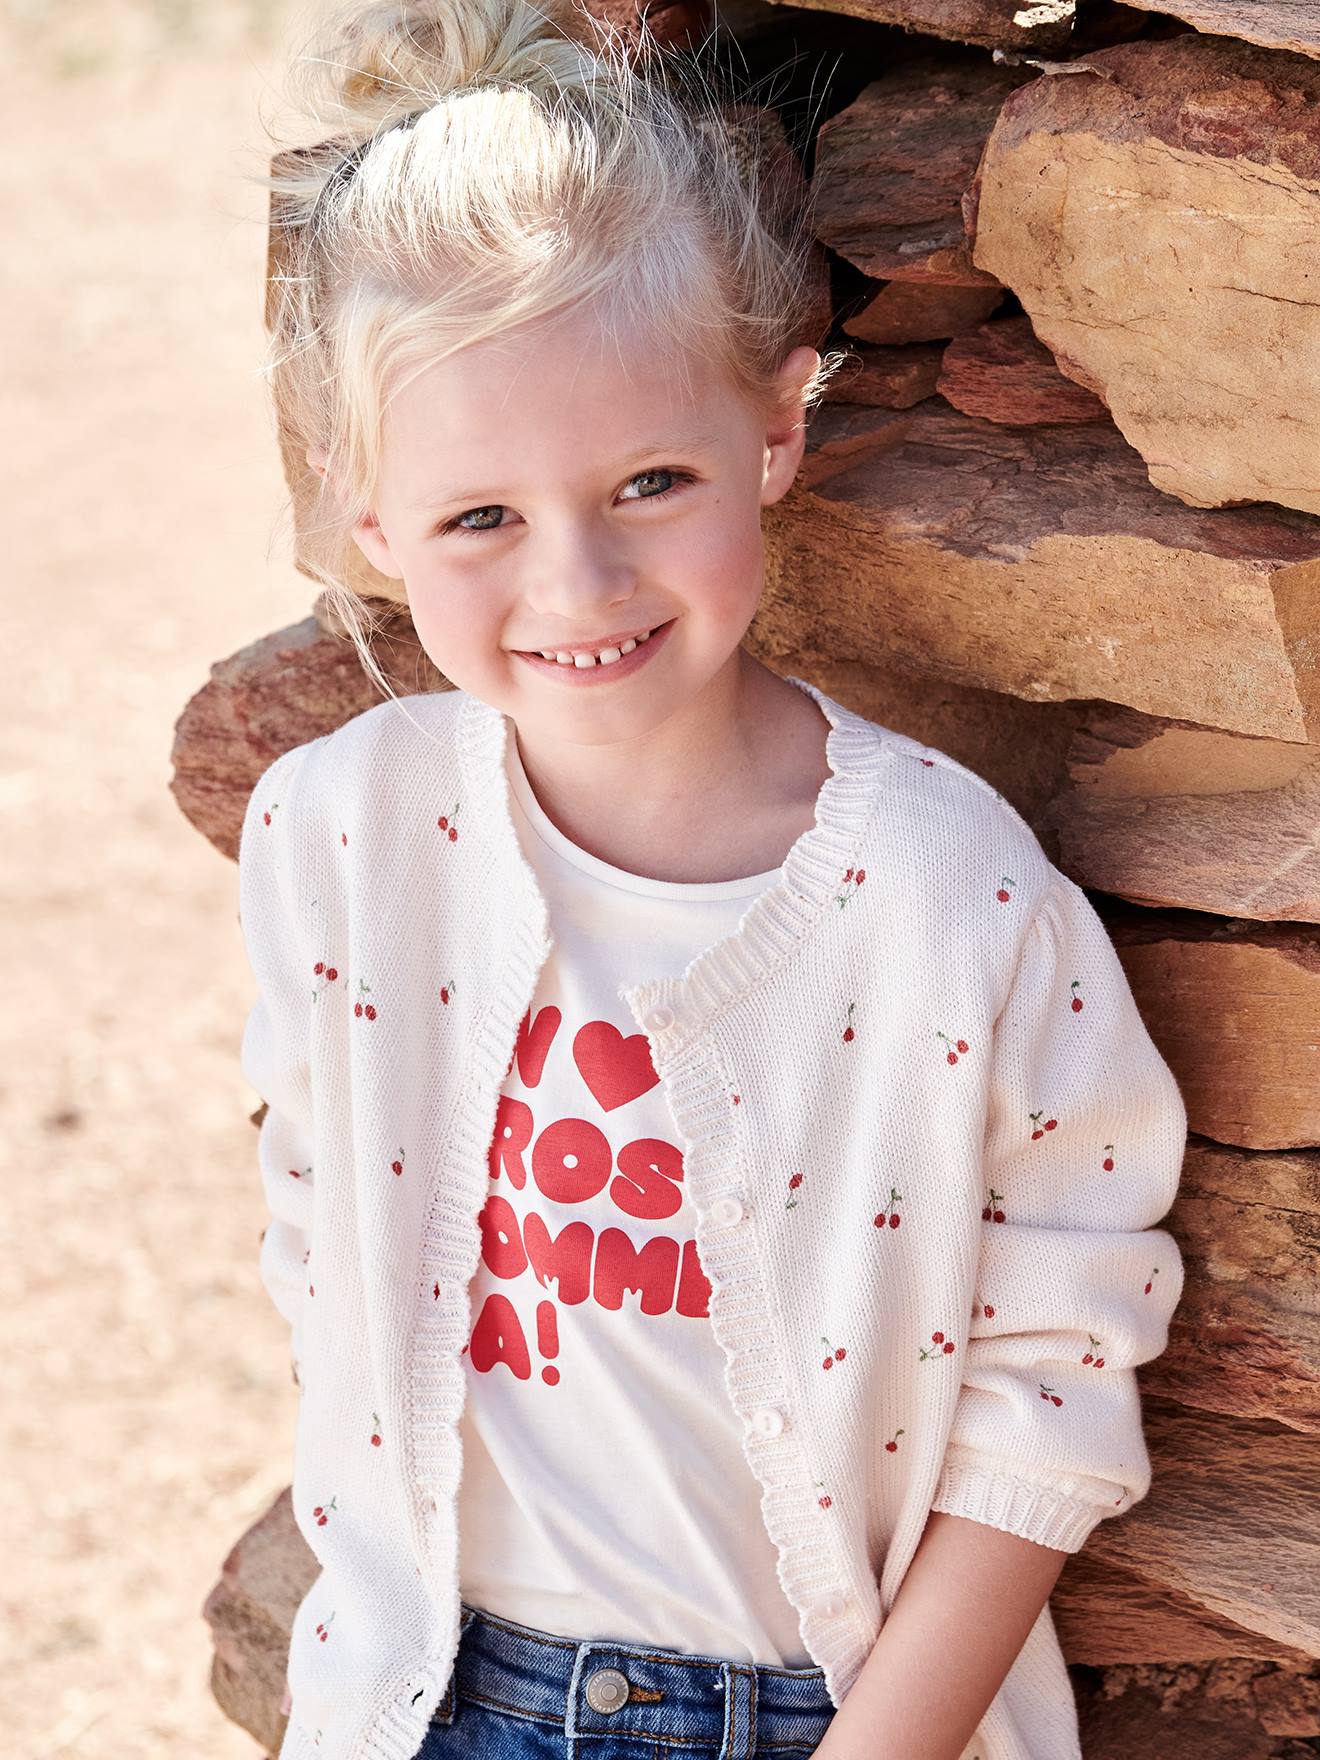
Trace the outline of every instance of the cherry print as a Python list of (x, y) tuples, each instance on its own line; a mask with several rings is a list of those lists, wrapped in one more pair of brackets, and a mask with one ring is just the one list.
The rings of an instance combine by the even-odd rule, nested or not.
[(959, 1061), (958, 1053), (966, 1053), (969, 1048), (968, 1042), (961, 1038), (951, 1041), (942, 1031), (936, 1030), (936, 1036), (944, 1041), (946, 1045), (950, 1047), (947, 1053), (947, 1061), (951, 1066)]
[(854, 1039), (854, 1030), (851, 1024), (851, 1016), (856, 1006), (856, 1002), (851, 1002), (848, 1007), (847, 1014), (848, 1022), (842, 1036), (845, 1043), (850, 1042)]
[(883, 1210), (874, 1217), (874, 1226), (882, 1229), (887, 1226), (892, 1229), (898, 1227), (901, 1222), (901, 1216), (893, 1206), (903, 1201), (901, 1196), (892, 1186), (889, 1201)]
[(336, 1498), (332, 1497), (329, 1504), (325, 1506), (316, 1506), (312, 1513), (318, 1525), (325, 1525), (328, 1520), (328, 1514), (329, 1510), (337, 1508)]
[(1115, 1165), (1112, 1153), (1114, 1146), (1112, 1143), (1108, 1143), (1103, 1146), (1106, 1153), (1104, 1161), (1102, 1163), (1103, 1170), (1108, 1172), (1113, 1171)]
[(731, 1096), (731, 1098), (734, 1105), (740, 1104), (741, 1095), (735, 1094)]
[(823, 1360), (822, 1367), (827, 1370), (831, 1368), (834, 1362), (844, 1360), (846, 1353), (846, 1347), (831, 1347), (828, 1338), (822, 1335), (821, 1340), (832, 1353)]
[(370, 1440), (371, 1445), (378, 1447), (381, 1445), (382, 1439), (380, 1432), (381, 1423), (378, 1414), (373, 1411), (372, 1415), (374, 1428)]
[[(1083, 1007), (1083, 1001), (1081, 997), (1074, 994), (1071, 1001), (1071, 1007), (1074, 1012), (1080, 1012)], [(1079, 980), (1075, 978), (1071, 981), (1070, 988), (1075, 993), (1079, 985)]]
[[(1153, 1286), (1153, 1281), (1147, 1281), (1145, 1285), (1144, 1293), (1149, 1294)], [(1158, 1267), (1153, 1269), (1151, 1276), (1152, 1280), (1158, 1273)]]
[(897, 1437), (905, 1433), (902, 1427), (895, 1432), (895, 1436), (886, 1442), (885, 1447), (888, 1452), (897, 1452)]
[(991, 1186), (988, 1192), (988, 1196), (982, 1211), (982, 1221), (1006, 1222), (1006, 1215), (1002, 1205), (1004, 1195), (998, 1192)]
[(341, 842), (342, 846), (346, 847), (348, 841), (346, 833), (341, 830)]
[[(1043, 1126), (1037, 1123), (1031, 1134), (1033, 1141), (1039, 1139), (1048, 1130), (1054, 1130), (1057, 1126), (1057, 1119), (1052, 1117), (1045, 1122)], [(1029, 1117), (1035, 1122), (1041, 1120), (1043, 1109), (1030, 1113)]]
[(328, 1628), (336, 1615), (332, 1612), (328, 1617), (327, 1622), (318, 1622), (316, 1630), (321, 1642), (325, 1642), (328, 1638), (329, 1632)]
[[(789, 1192), (795, 1191), (803, 1183), (804, 1175), (800, 1172), (793, 1172), (788, 1181)], [(796, 1207), (798, 1200), (791, 1196), (786, 1201), (786, 1208)]]
[[(457, 827), (451, 821), (451, 815), (441, 814), (437, 821), (438, 828), (446, 833), (449, 841), (456, 841), (458, 837)], [(456, 818), (459, 808), (457, 802), (452, 810), (452, 816)]]
[[(377, 1012), (374, 1005), (370, 1003), (364, 1004), (360, 999), (355, 1003), (354, 1010), (355, 1017), (364, 1017), (372, 1021), (376, 1020)], [(371, 988), (364, 980), (359, 979), (359, 992), (369, 992)]]
[(1054, 1392), (1052, 1388), (1047, 1388), (1045, 1384), (1038, 1384), (1041, 1389), (1041, 1399), (1051, 1401), (1056, 1406), (1061, 1406), (1063, 1402), (1061, 1398)]
[(294, 1168), (288, 1169), (290, 1176), (296, 1178), (301, 1178), (304, 1172), (311, 1173), (310, 1167), (305, 1170), (301, 1170)]
[(860, 868), (855, 871), (850, 867), (843, 877), (843, 884), (846, 888), (852, 882), (852, 890), (836, 896), (837, 901), (842, 908), (855, 895), (856, 889), (865, 881), (865, 869)]
[(338, 977), (338, 972), (336, 967), (324, 960), (318, 960), (313, 967), (313, 977), (321, 981), (313, 986), (313, 1000), (315, 1001), (323, 990), (334, 983)]
[(1083, 1363), (1089, 1365), (1094, 1363), (1097, 1368), (1103, 1366), (1104, 1357), (1098, 1357), (1094, 1354), (1099, 1350), (1101, 1341), (1088, 1333), (1088, 1339), (1091, 1349), (1080, 1358)]
[[(832, 1499), (830, 1495), (826, 1494), (822, 1494), (818, 1499), (818, 1505), (823, 1509), (829, 1509), (832, 1505)], [(823, 1486), (824, 1481), (814, 1481), (815, 1486)]]
[(943, 1331), (938, 1331), (931, 1334), (931, 1343), (941, 1348), (937, 1351), (922, 1346), (919, 1353), (919, 1362), (931, 1357), (952, 1353), (955, 1348), (954, 1342), (946, 1339)]
[(443, 1004), (448, 1005), (451, 995), (455, 992), (457, 987), (455, 980), (451, 978), (448, 983), (441, 986), (440, 991), (440, 998)]
[(1003, 876), (996, 894), (997, 901), (1008, 902), (1012, 896), (1009, 889), (1015, 885), (1015, 881), (1011, 877)]
[(397, 1176), (402, 1174), (404, 1162), (406, 1158), (405, 1150), (401, 1147), (398, 1153), (398, 1157), (392, 1161), (391, 1166), (392, 1172)]

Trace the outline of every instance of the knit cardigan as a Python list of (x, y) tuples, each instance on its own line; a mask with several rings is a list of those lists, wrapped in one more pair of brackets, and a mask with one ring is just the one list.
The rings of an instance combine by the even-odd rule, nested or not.
[[(1112, 942), (1083, 891), (1051, 865), (1029, 825), (990, 783), (945, 753), (853, 712), (795, 676), (828, 718), (826, 777), (810, 827), (730, 936), (705, 949), (682, 974), (620, 988), (679, 1126), (712, 1327), (784, 1589), (836, 1707), (850, 1690), (894, 1602), (932, 1509), (951, 1512), (1066, 1552), (1146, 1495), (1151, 1480), (1135, 1368), (1162, 1352), (1184, 1275), (1175, 1239), (1156, 1226), (1175, 1199), (1187, 1133), (1181, 1092), (1143, 1024)], [(510, 719), (467, 692), (448, 690), (386, 701), (274, 759), (251, 791), (240, 840), (239, 924), (259, 991), (242, 1035), (241, 1069), (266, 1104), (256, 1150), (269, 1218), (260, 1249), (260, 1277), (289, 1328), (299, 1399), (291, 1492), (294, 1518), (320, 1568), (294, 1618), (287, 1673), (293, 1703), (279, 1760), (412, 1760), (451, 1677), (460, 1621), (457, 1528), (464, 1363), (497, 1103), (551, 940), (549, 913), (516, 837), (504, 764)], [(1076, 1708), (1047, 1603), (978, 1729), (965, 1760), (1078, 1760)]]

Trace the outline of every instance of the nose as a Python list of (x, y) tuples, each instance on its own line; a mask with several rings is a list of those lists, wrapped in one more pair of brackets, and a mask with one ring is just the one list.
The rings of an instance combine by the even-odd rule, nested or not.
[(533, 540), (520, 547), (521, 595), (540, 625), (556, 631), (567, 641), (576, 630), (591, 635), (619, 619), (611, 614), (626, 607), (636, 592), (637, 570), (623, 543), (598, 520), (583, 518), (543, 527)]

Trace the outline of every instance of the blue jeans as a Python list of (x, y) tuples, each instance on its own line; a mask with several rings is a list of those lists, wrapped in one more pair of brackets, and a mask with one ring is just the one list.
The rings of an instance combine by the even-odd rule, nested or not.
[(813, 1754), (835, 1712), (821, 1668), (759, 1665), (606, 1639), (579, 1640), (541, 1631), (464, 1604), (454, 1670), (415, 1760), (711, 1760), (793, 1760)]

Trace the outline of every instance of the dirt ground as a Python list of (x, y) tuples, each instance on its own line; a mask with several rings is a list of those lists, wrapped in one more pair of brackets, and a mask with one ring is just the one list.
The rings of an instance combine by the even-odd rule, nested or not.
[(265, 167), (262, 112), (273, 116), (286, 31), (317, 11), (278, 0), (0, 0), (6, 114), (0, 270), (4, 315), (4, 624), (12, 667), (0, 737), (0, 901), (10, 1002), (0, 1018), (6, 1247), (1, 1259), (5, 1409), (0, 1530), (0, 1719), (11, 1756), (252, 1760), (258, 1749), (209, 1695), (210, 1639), (200, 1611), (228, 1548), (289, 1480), (295, 1408), (284, 1330), (257, 1277), (258, 1236), (265, 1221), (237, 1046), (254, 990), (237, 923), (236, 869), (188, 826), (168, 793), (173, 723), (216, 659), (307, 612), (313, 589), (288, 564), (277, 450), (259, 376), (265, 196), (245, 180)]

